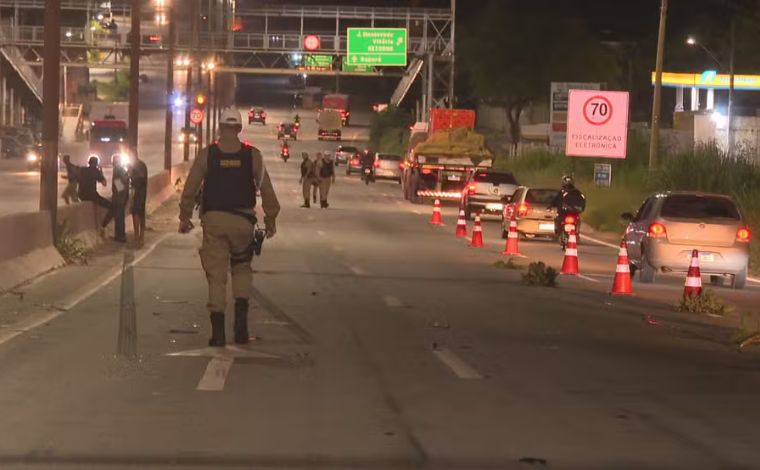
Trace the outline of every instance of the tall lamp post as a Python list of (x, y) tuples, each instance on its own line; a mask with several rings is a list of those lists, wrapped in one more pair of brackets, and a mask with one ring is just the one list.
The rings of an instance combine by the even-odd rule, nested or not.
[(211, 114), (213, 111), (213, 107), (217, 104), (210, 102), (216, 98), (211, 96), (212, 92), (212, 75), (216, 67), (216, 64), (212, 58), (203, 64), (203, 69), (208, 73), (207, 78), (207, 108), (208, 112), (206, 114), (206, 137), (207, 145), (211, 143), (212, 135), (212, 127)]
[[(729, 90), (727, 110), (727, 142), (728, 140), (727, 151), (728, 155), (732, 157), (734, 149), (733, 100), (735, 77), (734, 63), (735, 49), (735, 31), (734, 22), (732, 18), (730, 30), (730, 44), (729, 77)], [(718, 65), (720, 69), (724, 69), (723, 65), (716, 55), (694, 36), (689, 36), (686, 41), (689, 46), (698, 46), (708, 54), (714, 62)]]
[(656, 60), (655, 87), (653, 101), (650, 142), (649, 157), (649, 170), (654, 171), (657, 167), (657, 162), (659, 147), (659, 134), (661, 107), (662, 83), (662, 75), (664, 51), (668, 0), (661, 0), (660, 16)]

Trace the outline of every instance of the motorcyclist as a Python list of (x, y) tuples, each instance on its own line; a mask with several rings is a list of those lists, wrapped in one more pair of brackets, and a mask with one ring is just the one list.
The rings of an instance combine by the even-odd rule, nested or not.
[[(548, 208), (557, 208), (557, 216), (555, 220), (555, 234), (559, 236), (562, 232), (565, 216), (570, 213), (579, 214), (585, 210), (586, 204), (585, 195), (575, 187), (574, 178), (570, 175), (563, 175), (561, 182), (561, 189), (557, 194)], [(576, 233), (580, 233), (580, 219), (576, 223)]]
[(280, 154), (281, 158), (286, 159), (289, 157), (289, 152), (290, 150), (287, 141), (283, 141), (281, 148), (281, 152)]
[(361, 155), (360, 160), (362, 168), (361, 174), (363, 178), (365, 174), (365, 169), (370, 168), (369, 178), (373, 180), (374, 174), (374, 158), (368, 149), (365, 149)]
[(300, 117), (297, 113), (294, 118), (294, 123), (296, 124), (300, 124)]

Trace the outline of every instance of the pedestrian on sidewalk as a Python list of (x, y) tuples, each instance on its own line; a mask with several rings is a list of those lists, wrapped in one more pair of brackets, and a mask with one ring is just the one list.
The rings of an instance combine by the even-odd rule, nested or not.
[(80, 201), (89, 201), (100, 207), (104, 208), (107, 212), (99, 228), (99, 233), (103, 238), (105, 235), (105, 228), (114, 217), (112, 203), (97, 192), (97, 184), (99, 183), (103, 186), (107, 186), (107, 181), (100, 166), (98, 157), (93, 156), (88, 159), (88, 166), (79, 169), (79, 185), (78, 192)]
[(242, 130), (242, 117), (235, 108), (228, 108), (221, 115), (219, 129), (219, 140), (200, 151), (191, 168), (180, 200), (179, 233), (188, 233), (193, 227), (191, 219), (197, 196), (202, 187), (201, 200), (201, 222), (203, 229), (203, 240), (200, 252), (201, 262), (207, 278), (208, 288), (208, 308), (213, 332), (208, 345), (222, 348), (226, 343), (225, 331), (226, 289), (228, 274), (232, 277), (232, 292), (235, 299), (234, 335), (235, 343), (244, 344), (249, 341), (248, 320), (249, 297), (252, 283), (252, 273), (251, 262), (254, 256), (256, 217), (255, 213), (257, 189), (261, 195), (266, 237), (271, 238), (276, 234), (276, 219), (280, 208), (273, 186), (265, 168), (261, 152), (256, 148), (240, 142), (238, 136)]
[(78, 185), (79, 167), (71, 163), (70, 155), (67, 154), (63, 155), (62, 160), (65, 166), (66, 173), (64, 177), (67, 180), (67, 184), (61, 196), (67, 206), (72, 202), (76, 203), (80, 202), (78, 195)]
[(114, 241), (121, 243), (126, 243), (125, 221), (126, 217), (126, 207), (129, 200), (129, 192), (130, 188), (128, 171), (121, 160), (121, 156), (113, 156), (112, 191), (112, 212), (114, 219)]
[(333, 161), (318, 151), (316, 158), (315, 167), (315, 171), (318, 181), (320, 200), (320, 206), (324, 209), (329, 207), (328, 196), (331, 186), (335, 181), (335, 166)]
[(132, 216), (135, 244), (138, 248), (143, 246), (144, 242), (146, 219), (146, 207), (148, 176), (148, 171), (145, 162), (140, 159), (138, 155), (135, 155), (135, 160), (129, 171), (132, 191), (131, 196), (130, 213)]
[(310, 201), (312, 198), (315, 204), (317, 200), (317, 194), (319, 182), (317, 176), (315, 164), (310, 158), (307, 152), (302, 152), (301, 177), (299, 181), (302, 185), (304, 204), (300, 207), (307, 208), (311, 208)]

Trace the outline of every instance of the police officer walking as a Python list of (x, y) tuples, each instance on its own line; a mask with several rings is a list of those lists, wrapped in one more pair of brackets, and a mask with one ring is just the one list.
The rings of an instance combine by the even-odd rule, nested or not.
[(240, 142), (238, 135), (242, 130), (242, 117), (234, 107), (223, 111), (220, 119), (219, 140), (201, 151), (195, 160), (188, 176), (180, 202), (179, 231), (185, 234), (192, 229), (191, 217), (197, 196), (202, 186), (201, 209), (201, 221), (203, 229), (203, 242), (200, 251), (201, 262), (207, 277), (208, 287), (208, 307), (212, 328), (212, 335), (209, 341), (209, 346), (220, 347), (226, 345), (225, 328), (226, 290), (228, 272), (231, 272), (233, 295), (235, 299), (234, 342), (242, 345), (249, 341), (248, 322), (249, 299), (252, 281), (252, 262), (256, 219), (255, 214), (257, 189), (261, 194), (266, 236), (271, 239), (276, 233), (275, 221), (280, 208), (273, 186), (265, 168), (261, 152), (256, 148)]
[(125, 219), (126, 215), (126, 208), (129, 198), (129, 178), (127, 169), (123, 165), (119, 157), (114, 156), (113, 160), (112, 187), (112, 211), (114, 219), (114, 241), (121, 243), (126, 243)]
[(302, 154), (303, 160), (301, 166), (301, 177), (299, 181), (302, 185), (304, 203), (301, 207), (306, 208), (310, 208), (310, 201), (312, 197), (315, 204), (316, 202), (318, 185), (319, 183), (317, 176), (315, 162), (310, 160), (308, 153), (304, 152)]
[(317, 176), (321, 208), (328, 208), (329, 204), (327, 200), (331, 185), (331, 184), (335, 182), (335, 170), (334, 163), (331, 159), (327, 158), (320, 152), (318, 152), (315, 163), (315, 172)]

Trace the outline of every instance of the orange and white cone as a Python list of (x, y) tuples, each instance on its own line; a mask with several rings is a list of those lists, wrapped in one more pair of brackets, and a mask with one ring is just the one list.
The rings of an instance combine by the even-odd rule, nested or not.
[(505, 250), (501, 253), (504, 255), (518, 256), (522, 256), (519, 252), (518, 245), (519, 239), (519, 235), (517, 229), (517, 222), (515, 214), (513, 212), (510, 219), (510, 223), (509, 228)]
[(632, 294), (632, 285), (629, 260), (625, 240), (621, 241), (619, 254), (617, 262), (616, 270), (611, 293), (617, 295), (628, 295)]
[(699, 296), (702, 292), (702, 285), (700, 268), (699, 263), (699, 252), (695, 249), (692, 253), (692, 257), (690, 266), (687, 275), (684, 288), (684, 297)]
[(473, 247), (482, 248), (484, 245), (483, 240), (483, 236), (481, 223), (480, 214), (476, 214), (471, 242), (470, 241), (469, 246)]
[(439, 199), (435, 199), (432, 217), (431, 216), (430, 224), (435, 225), (442, 225), (442, 221), (440, 205), (440, 201)]
[(456, 238), (467, 238), (467, 223), (465, 219), (465, 212), (462, 208), (459, 212), (456, 229)]
[(577, 247), (577, 239), (575, 230), (572, 229), (569, 235), (561, 270), (561, 274), (571, 275), (575, 275), (579, 274), (578, 252)]

